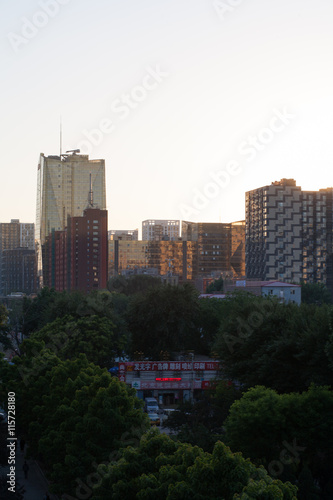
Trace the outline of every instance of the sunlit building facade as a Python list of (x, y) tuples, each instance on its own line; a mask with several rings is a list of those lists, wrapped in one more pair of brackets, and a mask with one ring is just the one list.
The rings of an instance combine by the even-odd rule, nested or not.
[(148, 249), (148, 241), (120, 239), (109, 239), (108, 242), (109, 277), (113, 277), (126, 271), (134, 271), (138, 269), (149, 268)]
[(142, 240), (154, 241), (169, 240), (173, 241), (179, 239), (180, 233), (180, 220), (170, 220), (150, 219), (142, 222)]
[(149, 274), (154, 270), (156, 275), (168, 277), (177, 277), (179, 283), (193, 280), (196, 268), (197, 246), (196, 242), (176, 241), (153, 241), (141, 240), (137, 241), (121, 240), (109, 240), (109, 278), (119, 274), (127, 274), (131, 271), (134, 273), (144, 270)]
[(282, 179), (271, 184), (246, 193), (246, 276), (251, 279), (268, 280), (283, 280), (288, 282), (325, 283), (333, 293), (333, 219), (332, 215), (333, 199), (333, 188), (322, 189), (318, 191), (302, 191), (294, 179)]
[(46, 156), (42, 153), (39, 159), (37, 177), (36, 235), (38, 258), (38, 272), (41, 286), (43, 282), (43, 268), (42, 247), (52, 230), (60, 231), (65, 229), (68, 217), (80, 217), (89, 204), (89, 194), (92, 188), (94, 199), (94, 206), (103, 210), (106, 210), (105, 169), (105, 160), (89, 160), (89, 155), (69, 154), (58, 156)]
[(194, 275), (197, 277), (206, 277), (221, 274), (226, 277), (240, 277), (244, 276), (245, 268), (245, 221), (241, 221), (230, 223), (202, 223), (182, 221), (182, 239), (187, 241), (196, 242), (196, 254)]
[(108, 236), (109, 240), (128, 240), (126, 241), (138, 240), (138, 229), (134, 229), (136, 230), (109, 230), (108, 232)]

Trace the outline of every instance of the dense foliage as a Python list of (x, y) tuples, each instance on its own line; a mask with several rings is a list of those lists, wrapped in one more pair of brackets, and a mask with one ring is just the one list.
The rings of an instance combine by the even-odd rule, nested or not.
[[(29, 438), (29, 453), (32, 457), (39, 458), (45, 467), (55, 492), (74, 492), (78, 478), (85, 477), (94, 471), (93, 463), (103, 463), (116, 450), (127, 444), (127, 440), (131, 433), (142, 434), (149, 426), (147, 417), (142, 410), (142, 402), (136, 398), (136, 392), (110, 375), (106, 370), (88, 362), (86, 357), (83, 353), (73, 360), (61, 361), (51, 350), (44, 350), (42, 367), (40, 357), (30, 358), (21, 357), (12, 368), (10, 385), (16, 396), (17, 427)], [(24, 384), (19, 377), (24, 374)]]
[(97, 316), (88, 316), (77, 319), (71, 316), (65, 316), (50, 323), (37, 332), (33, 333), (28, 339), (24, 341), (21, 347), (21, 354), (32, 353), (36, 356), (42, 350), (46, 347), (56, 353), (59, 358), (64, 360), (77, 358), (80, 353), (85, 353), (89, 361), (101, 366), (109, 368), (117, 355), (125, 348), (125, 338), (116, 338), (114, 333), (115, 327), (111, 320), (105, 317), (101, 318)]
[[(234, 293), (224, 300), (200, 298), (192, 285), (176, 286), (161, 285), (158, 279), (138, 276), (129, 279), (119, 278), (109, 284), (109, 290), (86, 295), (45, 289), (34, 299), (24, 299), (22, 308), (0, 309), (0, 327), (4, 344), (9, 340), (6, 333), (24, 331), (25, 338), (11, 364), (0, 358), (0, 401), (3, 406), (8, 389), (17, 393), (17, 428), (27, 439), (31, 456), (41, 460), (55, 492), (91, 497), (95, 477), (99, 486), (94, 492), (94, 499), (104, 499), (111, 490), (116, 498), (136, 498), (182, 498), (243, 498), (295, 498), (295, 489), (280, 482), (289, 480), (298, 486), (297, 499), (329, 499), (333, 497), (331, 474), (333, 463), (333, 411), (331, 387), (333, 383), (333, 308), (326, 302), (324, 289), (309, 290), (301, 306), (280, 303), (277, 299), (258, 297), (242, 292)], [(166, 359), (176, 351), (189, 351), (212, 356), (221, 362), (223, 381), (218, 382), (214, 390), (206, 391), (193, 402), (180, 407), (168, 420), (168, 424), (177, 434), (177, 441), (153, 434), (139, 441), (149, 424), (134, 391), (110, 376), (107, 370), (119, 357), (139, 355), (144, 359)], [(217, 440), (223, 441), (235, 452), (242, 452), (252, 463), (232, 453)], [(265, 465), (271, 480), (264, 469), (256, 469), (260, 465)], [(239, 474), (250, 483), (237, 479)], [(231, 490), (223, 490), (224, 481)]]
[(101, 479), (99, 484), (93, 491), (92, 500), (132, 500), (136, 498), (142, 500), (175, 500), (186, 499), (190, 500), (250, 499), (273, 500), (296, 500), (296, 487), (271, 478), (264, 468), (256, 468), (249, 460), (245, 460), (240, 454), (233, 454), (222, 442), (217, 442), (212, 453), (206, 453), (198, 447), (183, 443), (173, 441), (167, 436), (152, 432), (142, 438), (139, 446), (125, 448), (121, 453), (121, 458), (117, 463), (101, 466), (98, 470)]
[(280, 392), (288, 392), (306, 390), (311, 383), (322, 385), (333, 383), (333, 350), (332, 309), (326, 305), (320, 307), (312, 305), (281, 304), (276, 300), (242, 294), (238, 294), (226, 301), (229, 305), (229, 313), (222, 319), (216, 339), (215, 348), (221, 360), (225, 376), (238, 381), (246, 387), (257, 385), (264, 385), (275, 389)]
[(161, 351), (195, 350), (201, 352), (200, 330), (198, 326), (199, 294), (192, 285), (185, 285), (181, 287), (176, 287), (169, 285), (165, 285), (147, 292), (146, 294), (135, 297), (131, 304), (128, 315), (129, 321), (129, 326), (132, 336), (132, 352), (142, 351), (147, 359), (160, 359)]
[(226, 441), (232, 450), (240, 451), (256, 463), (263, 464), (274, 477), (296, 481), (300, 484), (305, 470), (309, 469), (314, 480), (310, 484), (315, 494), (315, 482), (320, 486), (323, 498), (333, 498), (333, 482), (332, 478), (333, 462), (333, 393), (329, 388), (311, 386), (309, 390), (302, 393), (277, 394), (274, 390), (259, 386), (248, 390), (242, 398), (231, 406), (230, 413), (225, 423), (226, 433)]

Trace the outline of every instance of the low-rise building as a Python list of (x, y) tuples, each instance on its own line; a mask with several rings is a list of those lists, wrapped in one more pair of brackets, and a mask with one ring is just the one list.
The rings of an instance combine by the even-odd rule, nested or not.
[(186, 360), (180, 361), (142, 361), (120, 362), (118, 375), (120, 381), (124, 382), (137, 390), (137, 396), (142, 399), (149, 397), (155, 397), (161, 406), (167, 406), (177, 404), (187, 400), (191, 400), (204, 390), (212, 388), (220, 376), (220, 362), (210, 359), (204, 359), (196, 360), (195, 356), (190, 361)]
[(244, 291), (252, 293), (258, 296), (273, 296), (278, 298), (281, 302), (286, 303), (291, 302), (300, 305), (301, 301), (301, 285), (276, 281), (259, 281), (239, 280), (232, 284), (226, 284), (224, 292)]

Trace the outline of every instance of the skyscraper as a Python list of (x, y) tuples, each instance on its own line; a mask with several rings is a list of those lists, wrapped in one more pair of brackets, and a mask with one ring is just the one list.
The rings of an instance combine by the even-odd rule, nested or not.
[(105, 160), (89, 160), (89, 155), (81, 155), (74, 153), (57, 156), (50, 156), (46, 157), (41, 153), (38, 166), (37, 185), (36, 230), (36, 237), (38, 261), (38, 268), (39, 284), (43, 285), (43, 246), (52, 230), (59, 231), (66, 229), (68, 217), (80, 217), (89, 205), (89, 193), (93, 190), (95, 207), (104, 210), (106, 209), (105, 168)]

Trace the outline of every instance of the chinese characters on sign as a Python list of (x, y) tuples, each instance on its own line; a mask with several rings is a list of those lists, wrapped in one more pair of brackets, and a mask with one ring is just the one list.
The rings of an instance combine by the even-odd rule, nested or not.
[(148, 361), (146, 362), (131, 362), (121, 363), (119, 366), (119, 372), (124, 371), (190, 371), (195, 370), (193, 371), (215, 370), (215, 371), (219, 369), (219, 362), (211, 361), (198, 362), (193, 362), (193, 367), (191, 362), (166, 362)]

